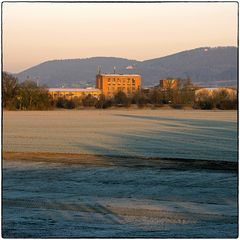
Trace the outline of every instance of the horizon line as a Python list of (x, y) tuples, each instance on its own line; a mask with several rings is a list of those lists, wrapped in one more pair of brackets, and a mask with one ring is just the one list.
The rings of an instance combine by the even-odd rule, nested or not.
[(16, 75), (28, 70), (29, 69), (34, 67), (48, 62), (59, 61), (63, 61), (70, 60), (68, 61), (75, 60), (85, 60), (95, 58), (115, 58), (128, 60), (132, 61), (143, 62), (156, 59), (163, 58), (178, 54), (183, 52), (200, 49), (205, 49), (224, 48), (229, 48), (233, 47), (238, 48), (238, 46), (228, 45), (224, 46), (216, 46), (212, 47), (208, 46), (192, 48), (193, 49), (187, 49), (179, 51), (158, 57), (151, 58), (143, 60), (132, 59), (130, 58), (118, 56), (92, 56), (80, 58), (70, 58), (54, 59), (46, 60), (35, 65), (33, 65), (22, 70), (18, 72), (11, 72), (4, 70), (2, 71), (5, 72), (6, 72), (10, 74)]

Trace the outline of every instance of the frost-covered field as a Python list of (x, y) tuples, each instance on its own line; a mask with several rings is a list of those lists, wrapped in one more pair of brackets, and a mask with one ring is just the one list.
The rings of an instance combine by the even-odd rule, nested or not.
[(16, 162), (6, 161), (3, 171), (3, 237), (26, 237), (30, 238), (49, 237), (161, 237), (210, 238), (230, 238), (237, 237), (237, 174), (232, 172), (216, 171), (186, 171), (166, 170), (151, 168), (132, 168), (115, 166), (111, 167), (85, 167), (77, 165), (69, 166), (58, 164), (44, 163)]
[(5, 151), (25, 152), (42, 152), (87, 153), (110, 155), (153, 156), (157, 157), (184, 158), (232, 161), (237, 161), (237, 111), (229, 111), (163, 110), (97, 110), (93, 111), (89, 110), (81, 111), (52, 111), (4, 112), (3, 117), (4, 122), (3, 127), (3, 146)]
[(19, 112), (4, 112), (4, 139), (3, 143), (4, 151), (25, 152), (90, 153), (119, 156), (125, 155), (134, 156), (134, 164), (127, 164), (128, 158), (123, 159), (124, 164), (115, 160), (113, 166), (94, 166), (77, 164), (71, 165), (46, 162), (8, 160), (3, 162), (3, 220), (2, 231), (3, 237), (37, 238), (52, 237), (151, 237), (173, 238), (177, 237), (194, 238), (233, 238), (238, 236), (238, 211), (237, 172), (229, 169), (200, 169), (195, 168), (181, 169), (170, 168), (164, 169), (155, 165), (138, 165), (138, 156), (147, 156), (237, 162), (237, 113), (233, 111), (211, 111), (129, 110), (86, 111)]

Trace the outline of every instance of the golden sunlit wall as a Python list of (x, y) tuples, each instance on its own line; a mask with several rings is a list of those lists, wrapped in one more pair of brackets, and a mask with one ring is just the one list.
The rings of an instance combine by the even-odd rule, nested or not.
[(105, 96), (108, 97), (113, 97), (116, 93), (120, 91), (124, 92), (128, 96), (133, 94), (141, 89), (141, 76), (139, 75), (128, 75), (108, 74), (100, 74), (96, 76), (96, 88), (100, 89)]
[(177, 89), (178, 85), (178, 81), (180, 80), (176, 79), (162, 79), (164, 80), (160, 80), (160, 87), (166, 89)]
[(82, 90), (82, 89), (78, 91), (78, 90), (75, 89), (74, 91), (70, 89), (57, 89), (52, 88), (48, 89), (49, 94), (54, 98), (52, 99), (57, 99), (61, 97), (69, 100), (71, 99), (78, 98), (82, 98), (88, 95), (89, 94), (97, 98), (100, 96), (101, 92), (99, 89), (88, 90), (90, 89)]

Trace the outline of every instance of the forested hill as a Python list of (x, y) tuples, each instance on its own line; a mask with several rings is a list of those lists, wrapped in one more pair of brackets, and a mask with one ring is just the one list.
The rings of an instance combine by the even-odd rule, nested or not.
[(160, 79), (168, 77), (179, 77), (183, 78), (188, 77), (192, 78), (194, 83), (205, 86), (237, 86), (237, 53), (238, 49), (235, 47), (221, 47), (211, 48), (205, 47), (181, 52), (164, 57), (152, 59), (144, 61), (139, 61), (113, 57), (97, 57), (82, 59), (55, 60), (42, 63), (17, 74), (16, 75), (20, 81), (30, 78), (36, 81), (38, 80), (41, 84), (45, 84), (51, 87), (89, 87), (95, 85), (95, 77), (97, 73), (98, 66), (101, 66), (101, 73), (112, 73), (115, 65), (116, 67), (116, 73), (132, 73), (142, 75), (142, 86), (153, 86), (158, 84)]

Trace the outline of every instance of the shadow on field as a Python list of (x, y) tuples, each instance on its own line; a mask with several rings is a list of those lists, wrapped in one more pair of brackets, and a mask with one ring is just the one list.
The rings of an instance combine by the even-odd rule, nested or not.
[[(111, 152), (109, 155), (102, 155), (105, 160), (104, 166), (116, 166), (134, 168), (157, 168), (161, 169), (184, 170), (218, 170), (223, 171), (238, 172), (238, 163), (234, 162), (227, 161), (207, 160), (196, 159), (166, 158), (152, 157), (134, 156), (128, 155), (124, 156), (118, 155), (115, 150), (113, 155)], [(97, 146), (91, 146), (87, 145), (89, 146), (85, 146), (85, 149), (93, 152), (93, 151), (97, 154), (101, 154), (104, 149)]]
[(88, 152), (104, 156), (109, 164), (130, 167), (159, 167), (161, 168), (186, 170), (190, 169), (195, 170), (204, 169), (208, 169), (228, 171), (238, 171), (238, 166), (237, 161), (238, 157), (237, 144), (237, 123), (225, 121), (207, 120), (180, 119), (161, 117), (139, 116), (123, 114), (115, 114), (120, 117), (132, 118), (155, 121), (155, 124), (161, 124), (161, 130), (143, 130), (135, 133), (131, 132), (123, 134), (120, 129), (118, 133), (101, 133), (105, 136), (116, 139), (116, 143), (106, 146), (108, 144), (102, 144), (97, 141), (87, 145), (79, 144), (75, 142), (71, 143), (74, 147), (82, 148)]
[[(128, 114), (113, 114), (116, 116), (128, 118), (140, 119), (144, 120), (163, 121), (174, 121), (173, 127), (174, 126), (181, 124), (179, 123), (187, 124), (188, 126), (207, 127), (212, 127), (221, 128), (224, 126), (232, 128), (233, 127), (237, 127), (237, 123), (236, 122), (228, 121), (224, 121), (212, 120), (200, 119), (202, 120), (196, 119), (168, 117), (150, 116), (143, 116)], [(167, 124), (171, 125), (172, 124), (166, 123)]]

